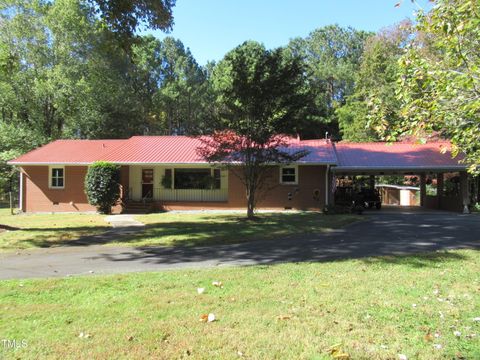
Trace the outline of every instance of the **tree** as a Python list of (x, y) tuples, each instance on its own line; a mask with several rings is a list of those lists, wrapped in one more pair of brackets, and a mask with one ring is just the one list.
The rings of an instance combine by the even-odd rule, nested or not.
[(398, 87), (397, 81), (399, 70), (398, 60), (402, 56), (405, 47), (411, 34), (412, 26), (408, 20), (393, 26), (382, 30), (366, 39), (360, 66), (355, 75), (355, 84), (353, 94), (347, 97), (346, 104), (336, 110), (340, 129), (343, 139), (353, 141), (368, 141), (377, 140), (392, 123), (397, 123), (400, 118), (401, 104), (395, 95)]
[(86, 0), (91, 6), (91, 11), (96, 14), (101, 18), (108, 28), (117, 38), (127, 51), (129, 50), (131, 45), (138, 39), (135, 34), (143, 24), (151, 29), (167, 31), (171, 30), (173, 26), (173, 17), (172, 10), (177, 0)]
[(199, 66), (188, 48), (185, 48), (181, 41), (171, 37), (167, 37), (159, 43), (158, 58), (158, 90), (153, 97), (153, 102), (158, 115), (156, 130), (168, 135), (175, 134), (201, 134), (208, 130), (211, 122), (211, 115), (208, 111), (208, 104), (211, 93), (206, 70)]
[[(454, 155), (459, 152), (465, 153), (467, 162), (471, 164), (470, 171), (476, 171), (480, 161), (480, 85), (480, 9), (478, 0), (437, 0), (435, 6), (428, 14), (418, 13), (416, 30), (425, 36), (414, 36), (405, 55), (400, 59), (399, 98), (403, 102), (402, 120), (393, 127), (390, 132), (393, 138), (406, 132), (424, 138), (431, 133), (439, 133), (452, 140), (454, 148)], [(424, 51), (428, 44), (430, 51)]]
[(306, 155), (301, 152), (286, 152), (287, 139), (278, 133), (291, 133), (294, 129), (294, 125), (299, 112), (303, 105), (303, 95), (301, 91), (304, 80), (301, 61), (284, 49), (268, 50), (261, 44), (252, 41), (246, 42), (229, 52), (213, 70), (212, 81), (219, 96), (218, 101), (221, 108), (221, 129), (211, 137), (203, 138), (203, 147), (198, 151), (208, 162), (219, 163), (232, 169), (245, 186), (247, 203), (247, 216), (252, 219), (260, 193), (268, 191), (267, 180), (272, 169), (272, 164), (292, 162)]
[(118, 165), (113, 164), (106, 162), (94, 162), (88, 169), (85, 179), (85, 191), (89, 204), (96, 206), (101, 213), (107, 214), (111, 214), (111, 207), (116, 204), (120, 196), (120, 169)]
[(353, 93), (356, 73), (358, 71), (365, 41), (370, 33), (356, 30), (350, 27), (344, 29), (338, 25), (330, 25), (315, 30), (304, 39), (298, 38), (291, 41), (288, 47), (294, 54), (302, 58), (306, 65), (306, 79), (305, 86), (309, 93), (311, 101), (307, 103), (308, 107), (303, 117), (300, 133), (302, 137), (309, 138), (323, 137), (327, 131), (336, 138), (339, 134), (336, 110), (344, 105), (347, 97)]

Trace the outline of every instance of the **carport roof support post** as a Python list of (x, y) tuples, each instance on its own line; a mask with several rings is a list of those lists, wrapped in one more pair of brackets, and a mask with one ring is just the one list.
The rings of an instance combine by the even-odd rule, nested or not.
[(426, 175), (427, 174), (424, 173), (420, 174), (420, 206), (424, 207), (425, 205), (426, 207)]
[(470, 203), (469, 191), (468, 180), (468, 176), (467, 172), (463, 171), (461, 172), (460, 173), (460, 182), (461, 192), (463, 207), (463, 213), (466, 214), (470, 213), (469, 207)]
[(437, 173), (437, 190), (438, 208), (441, 209), (442, 207), (442, 199), (444, 191), (444, 173)]

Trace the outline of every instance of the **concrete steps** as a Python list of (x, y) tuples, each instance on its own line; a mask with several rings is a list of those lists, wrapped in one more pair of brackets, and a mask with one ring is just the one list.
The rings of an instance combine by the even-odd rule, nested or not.
[(154, 208), (154, 207), (153, 203), (148, 202), (144, 203), (139, 201), (130, 201), (126, 202), (122, 212), (124, 214), (145, 214), (153, 212)]

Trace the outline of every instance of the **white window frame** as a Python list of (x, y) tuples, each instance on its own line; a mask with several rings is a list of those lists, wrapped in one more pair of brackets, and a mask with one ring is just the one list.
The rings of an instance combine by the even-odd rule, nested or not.
[[(280, 166), (279, 171), (279, 180), (280, 184), (285, 185), (298, 185), (298, 177), (299, 179), (298, 170), (298, 166), (296, 165), (290, 165), (286, 166)], [(295, 170), (295, 181), (291, 182), (284, 182), (283, 179), (283, 169), (289, 169), (292, 168)]]
[[(54, 165), (56, 166), (49, 166), (48, 185), (50, 189), (64, 189), (65, 187), (66, 174), (65, 171), (65, 166), (60, 166)], [(52, 183), (53, 174), (52, 174), (54, 169), (62, 169), (63, 171), (63, 186), (53, 186)]]

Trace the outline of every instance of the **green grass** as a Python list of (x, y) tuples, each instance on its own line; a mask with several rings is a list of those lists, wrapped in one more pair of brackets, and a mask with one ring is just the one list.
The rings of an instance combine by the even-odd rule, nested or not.
[[(328, 216), (314, 212), (290, 212), (286, 213), (262, 213), (253, 221), (247, 221), (244, 213), (159, 213), (140, 216), (135, 217), (146, 224), (145, 231), (139, 229), (137, 234), (106, 239), (106, 244), (132, 246), (148, 246), (161, 245), (174, 246), (181, 245), (190, 246), (223, 244), (311, 235), (336, 229), (362, 219), (362, 216), (348, 215), (340, 215)], [(98, 234), (110, 229), (103, 216), (96, 214), (51, 214), (11, 215), (7, 209), (0, 209), (0, 224), (10, 226), (15, 230), (0, 232), (0, 251), (66, 245), (82, 236)]]
[(77, 239), (82, 236), (97, 234), (107, 230), (111, 227), (104, 220), (104, 216), (95, 214), (43, 214), (21, 215), (10, 215), (10, 209), (0, 209), (0, 225), (7, 226), (10, 230), (0, 232), (0, 250), (7, 250), (24, 249), (38, 247), (47, 247), (64, 244), (69, 241)]
[(350, 215), (342, 215), (328, 216), (315, 212), (275, 212), (273, 213), (262, 213), (257, 216), (256, 220), (248, 221), (243, 213), (161, 213), (139, 216), (135, 218), (147, 225), (144, 232), (127, 239), (119, 239), (122, 243), (126, 242), (130, 245), (146, 246), (151, 245), (185, 246), (212, 245), (245, 242), (259, 240), (266, 240), (299, 236), (313, 235), (342, 227), (364, 218), (360, 216)]
[[(398, 359), (398, 354), (405, 354), (410, 359), (480, 359), (480, 323), (472, 320), (480, 315), (480, 257), (478, 251), (462, 250), (410, 256), (374, 258), (323, 263), (295, 263), (266, 266), (235, 267), (104, 276), (89, 276), (42, 280), (0, 281), (0, 339), (26, 340), (27, 348), (1, 350), (6, 358), (36, 359), (41, 358), (77, 359), (144, 359), (151, 358), (238, 359), (240, 351), (247, 359), (330, 359), (327, 348), (337, 343), (353, 359)], [(213, 312), (219, 321), (204, 323), (199, 321), (200, 315)], [(223, 281), (223, 288), (213, 287), (211, 281)], [(204, 294), (197, 294), (198, 286), (206, 289)], [(462, 334), (456, 337), (453, 331), (458, 331)], [(78, 337), (82, 332), (90, 337)]]

